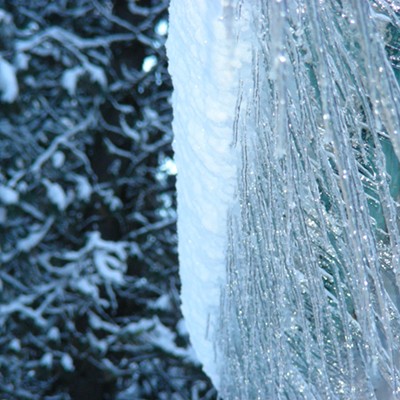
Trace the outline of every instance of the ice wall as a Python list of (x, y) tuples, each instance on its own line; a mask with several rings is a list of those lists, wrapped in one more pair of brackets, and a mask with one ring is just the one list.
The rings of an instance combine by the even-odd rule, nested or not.
[(399, 380), (400, 364), (399, 194), (400, 172), (398, 159), (399, 111), (400, 94), (398, 81), (399, 9), (393, 2), (377, 1), (296, 0), (284, 1), (253, 1), (253, 26), (258, 40), (252, 43), (252, 86), (244, 88), (237, 126), (238, 145), (240, 149), (238, 181), (238, 207), (231, 211), (229, 221), (229, 248), (227, 254), (227, 287), (224, 292), (218, 345), (223, 359), (220, 392), (225, 399), (270, 399), (313, 400), (340, 399), (347, 400), (374, 399), (387, 400), (400, 398)]
[(381, 0), (246, 0), (206, 1), (172, 0), (168, 51), (175, 92), (173, 98), (176, 161), (178, 168), (178, 225), (182, 288), (182, 307), (196, 352), (224, 399), (354, 400), (367, 399), (392, 400), (400, 398), (400, 243), (399, 221), (400, 169), (399, 161), (400, 107), (399, 69), (400, 9), (396, 2)]

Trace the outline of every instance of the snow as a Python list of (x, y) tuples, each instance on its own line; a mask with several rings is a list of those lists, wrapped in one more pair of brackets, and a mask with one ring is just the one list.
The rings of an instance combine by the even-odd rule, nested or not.
[(72, 96), (75, 94), (78, 81), (81, 75), (83, 75), (85, 71), (82, 67), (78, 66), (73, 68), (72, 68), (63, 72), (63, 74), (61, 78), (61, 84), (67, 91), (70, 96)]
[(237, 171), (237, 157), (232, 129), (241, 74), (245, 74), (248, 61), (251, 57), (248, 46), (242, 38), (249, 31), (245, 18), (236, 18), (229, 13), (230, 7), (224, 1), (206, 0), (195, 2), (187, 0), (172, 0), (170, 7), (169, 36), (167, 42), (167, 51), (169, 59), (169, 70), (173, 79), (174, 91), (172, 100), (174, 113), (173, 123), (175, 159), (177, 171), (179, 258), (180, 264), (182, 310), (194, 349), (206, 372), (218, 388), (220, 378), (218, 373), (220, 358), (215, 345), (219, 316), (221, 289), (227, 280), (225, 276), (227, 240), (227, 216), (234, 199)]
[(24, 71), (28, 69), (29, 66), (30, 56), (22, 52), (21, 52), (17, 54), (15, 58), (15, 64), (17, 69), (20, 70)]
[(18, 203), (19, 199), (19, 193), (15, 190), (7, 186), (1, 185), (0, 183), (0, 202), (4, 204), (5, 205), (12, 205)]
[(55, 168), (60, 168), (64, 165), (65, 159), (65, 155), (64, 153), (60, 151), (57, 151), (53, 154), (52, 159), (52, 163)]
[(129, 335), (141, 337), (144, 342), (151, 344), (167, 353), (186, 360), (197, 365), (198, 363), (197, 359), (191, 347), (185, 349), (177, 346), (175, 342), (176, 338), (176, 333), (166, 326), (156, 316), (151, 319), (144, 318), (136, 322), (132, 322), (123, 328), (123, 332)]
[(60, 211), (64, 211), (68, 205), (68, 201), (67, 196), (61, 185), (56, 182), (52, 182), (47, 179), (43, 179), (43, 182), (46, 187), (47, 191), (47, 195), (50, 202), (54, 204)]
[(51, 327), (47, 335), (48, 339), (52, 341), (58, 341), (60, 338), (60, 332), (58, 328), (54, 326), (52, 327)]
[(77, 66), (72, 68), (65, 71), (64, 72), (61, 78), (61, 84), (67, 91), (70, 96), (75, 95), (79, 79), (87, 72), (89, 75), (91, 81), (99, 84), (103, 88), (105, 88), (107, 84), (107, 79), (104, 70), (100, 67), (90, 63), (86, 63), (82, 66)]
[(115, 284), (120, 285), (124, 283), (124, 272), (126, 268), (126, 264), (116, 257), (112, 255), (101, 249), (99, 249), (94, 251), (94, 263), (97, 270), (100, 276), (102, 276), (105, 280)]
[(90, 282), (87, 278), (83, 277), (83, 278), (78, 279), (76, 283), (74, 284), (74, 288), (76, 289), (83, 294), (90, 296), (96, 299), (99, 298), (99, 291), (98, 286), (97, 286)]
[(157, 299), (149, 304), (148, 307), (151, 309), (159, 310), (163, 311), (167, 311), (172, 309), (171, 300), (169, 294), (163, 294)]
[(144, 58), (142, 66), (142, 70), (147, 73), (148, 72), (152, 70), (157, 64), (157, 57), (153, 55), (151, 55)]
[(17, 246), (18, 250), (22, 252), (28, 253), (42, 241), (46, 235), (48, 231), (54, 220), (54, 218), (49, 218), (44, 225), (39, 228), (32, 230), (26, 237), (19, 240)]
[(77, 194), (77, 197), (82, 200), (88, 202), (90, 199), (93, 189), (89, 181), (85, 176), (79, 175), (75, 175), (74, 178), (77, 184), (76, 190)]
[(13, 65), (0, 56), (0, 83), (1, 101), (8, 103), (13, 103), (16, 99), (19, 92), (18, 83), (16, 75), (16, 71)]
[(19, 352), (21, 349), (21, 344), (19, 339), (15, 338), (13, 338), (10, 343), (9, 346), (10, 349), (16, 352)]
[(156, 24), (155, 31), (158, 35), (163, 36), (167, 35), (168, 31), (168, 22), (165, 20), (161, 20)]
[(50, 353), (45, 353), (42, 357), (40, 361), (40, 363), (43, 367), (47, 368), (51, 368), (53, 363), (53, 355)]
[(73, 361), (70, 355), (66, 353), (65, 352), (62, 356), (60, 361), (61, 365), (64, 369), (65, 370), (71, 372), (75, 370), (75, 368), (73, 362)]

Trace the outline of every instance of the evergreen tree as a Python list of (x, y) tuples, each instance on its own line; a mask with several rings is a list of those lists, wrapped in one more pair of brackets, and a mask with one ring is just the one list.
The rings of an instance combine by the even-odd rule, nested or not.
[(5, 399), (163, 399), (214, 398), (215, 394), (193, 356), (179, 311), (175, 222), (174, 165), (171, 159), (171, 110), (169, 102), (171, 86), (167, 72), (164, 46), (167, 23), (167, 1), (151, 0), (139, 2), (129, 0), (0, 0), (0, 367), (0, 398)]

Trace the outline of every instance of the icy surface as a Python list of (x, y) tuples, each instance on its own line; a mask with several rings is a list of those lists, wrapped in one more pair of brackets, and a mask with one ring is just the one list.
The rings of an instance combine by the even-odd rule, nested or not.
[(243, 101), (237, 109), (237, 137), (241, 155), (238, 173), (238, 206), (232, 209), (229, 220), (229, 248), (227, 254), (227, 286), (224, 292), (218, 345), (225, 361), (220, 369), (222, 398), (314, 400), (337, 399), (350, 400), (369, 399), (392, 400), (400, 398), (400, 354), (399, 195), (400, 175), (398, 146), (400, 94), (396, 68), (400, 26), (395, 7), (384, 1), (325, 1), (299, 0), (276, 2), (263, 0), (252, 3), (254, 19), (251, 24), (258, 39), (252, 43), (252, 85), (243, 86)]
[(398, 81), (400, 24), (398, 5), (388, 1), (243, 0), (191, 2), (176, 0), (171, 3), (168, 50), (175, 92), (173, 97), (176, 162), (178, 171), (178, 225), (182, 288), (182, 308), (194, 349), (224, 399), (356, 400), (365, 399), (394, 400), (400, 398), (400, 244), (399, 221), (400, 177), (400, 90)]

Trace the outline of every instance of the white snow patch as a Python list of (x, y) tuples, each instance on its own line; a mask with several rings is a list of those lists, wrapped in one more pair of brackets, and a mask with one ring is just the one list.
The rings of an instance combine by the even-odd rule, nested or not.
[(251, 51), (247, 41), (241, 36), (248, 34), (250, 28), (244, 12), (237, 20), (224, 0), (206, 0), (199, 2), (187, 0), (172, 0), (170, 4), (169, 35), (166, 43), (174, 89), (172, 99), (174, 114), (173, 122), (175, 159), (177, 174), (179, 257), (180, 265), (182, 310), (194, 349), (206, 372), (218, 389), (220, 362), (219, 351), (216, 345), (220, 308), (221, 289), (225, 284), (228, 212), (234, 202), (237, 174), (238, 156), (234, 144), (233, 125), (240, 79), (250, 71)]
[(27, 237), (19, 240), (17, 244), (17, 248), (19, 251), (28, 253), (34, 248), (43, 240), (54, 220), (53, 218), (49, 218), (44, 225), (39, 228), (35, 228), (29, 233)]
[(9, 187), (2, 185), (0, 185), (0, 202), (6, 205), (12, 205), (18, 203), (19, 199), (19, 193), (15, 190)]
[(76, 188), (77, 194), (78, 199), (88, 202), (90, 199), (93, 189), (91, 185), (86, 177), (79, 175), (77, 175), (73, 178), (75, 179), (77, 184)]
[(21, 344), (19, 339), (15, 338), (14, 339), (13, 338), (9, 344), (10, 351), (11, 350), (17, 352), (21, 350)]
[(157, 300), (150, 302), (149, 307), (150, 308), (152, 309), (164, 311), (172, 309), (171, 308), (171, 300), (169, 295), (167, 294), (162, 294)]
[(47, 195), (50, 202), (57, 206), (57, 207), (60, 211), (64, 211), (66, 208), (68, 204), (67, 197), (63, 189), (58, 183), (49, 181), (48, 179), (43, 179), (43, 182), (46, 187), (47, 191)]
[(90, 296), (94, 298), (98, 298), (99, 295), (99, 291), (97, 286), (93, 284), (86, 278), (80, 278), (76, 283), (74, 287), (80, 292), (85, 295)]
[(61, 151), (57, 151), (53, 154), (52, 159), (52, 163), (55, 168), (60, 168), (64, 165), (65, 159), (65, 154)]
[(151, 55), (144, 58), (142, 66), (142, 70), (145, 72), (148, 72), (152, 70), (157, 64), (157, 57), (153, 55)]
[(71, 372), (75, 369), (73, 361), (70, 355), (66, 353), (64, 353), (61, 358), (60, 362), (65, 371)]
[(158, 35), (163, 36), (165, 36), (168, 32), (168, 23), (166, 20), (162, 19), (156, 24), (155, 31)]
[(16, 99), (18, 95), (19, 91), (18, 82), (17, 80), (15, 67), (3, 58), (0, 55), (0, 91), (2, 92), (1, 99), (4, 102), (9, 103), (13, 103)]
[(89, 73), (92, 82), (96, 82), (103, 88), (105, 88), (107, 84), (107, 79), (104, 70), (100, 67), (93, 64), (87, 64), (86, 63), (85, 68)]
[(61, 78), (61, 84), (67, 91), (70, 96), (72, 96), (75, 94), (78, 81), (81, 75), (83, 75), (85, 71), (84, 70), (81, 66), (78, 66), (65, 71), (64, 72)]
[(81, 76), (83, 76), (86, 71), (89, 75), (92, 82), (97, 82), (102, 88), (106, 87), (107, 83), (107, 79), (104, 71), (101, 67), (88, 63), (87, 63), (82, 66), (77, 66), (65, 71), (64, 72), (61, 78), (61, 84), (67, 91), (70, 96), (75, 95), (78, 82)]
[(45, 353), (42, 357), (40, 361), (40, 363), (43, 367), (50, 368), (52, 368), (51, 367), (53, 363), (53, 355), (50, 353)]
[(94, 253), (94, 262), (97, 270), (99, 274), (103, 279), (112, 283), (120, 285), (124, 283), (124, 279), (123, 272), (125, 268), (125, 264), (115, 257), (102, 250), (96, 250)]
[(29, 66), (30, 56), (22, 52), (21, 52), (17, 54), (15, 59), (15, 63), (17, 70), (23, 70), (23, 71), (27, 70)]
[(58, 328), (56, 327), (51, 327), (47, 335), (48, 339), (54, 341), (58, 341), (60, 338), (60, 332)]

